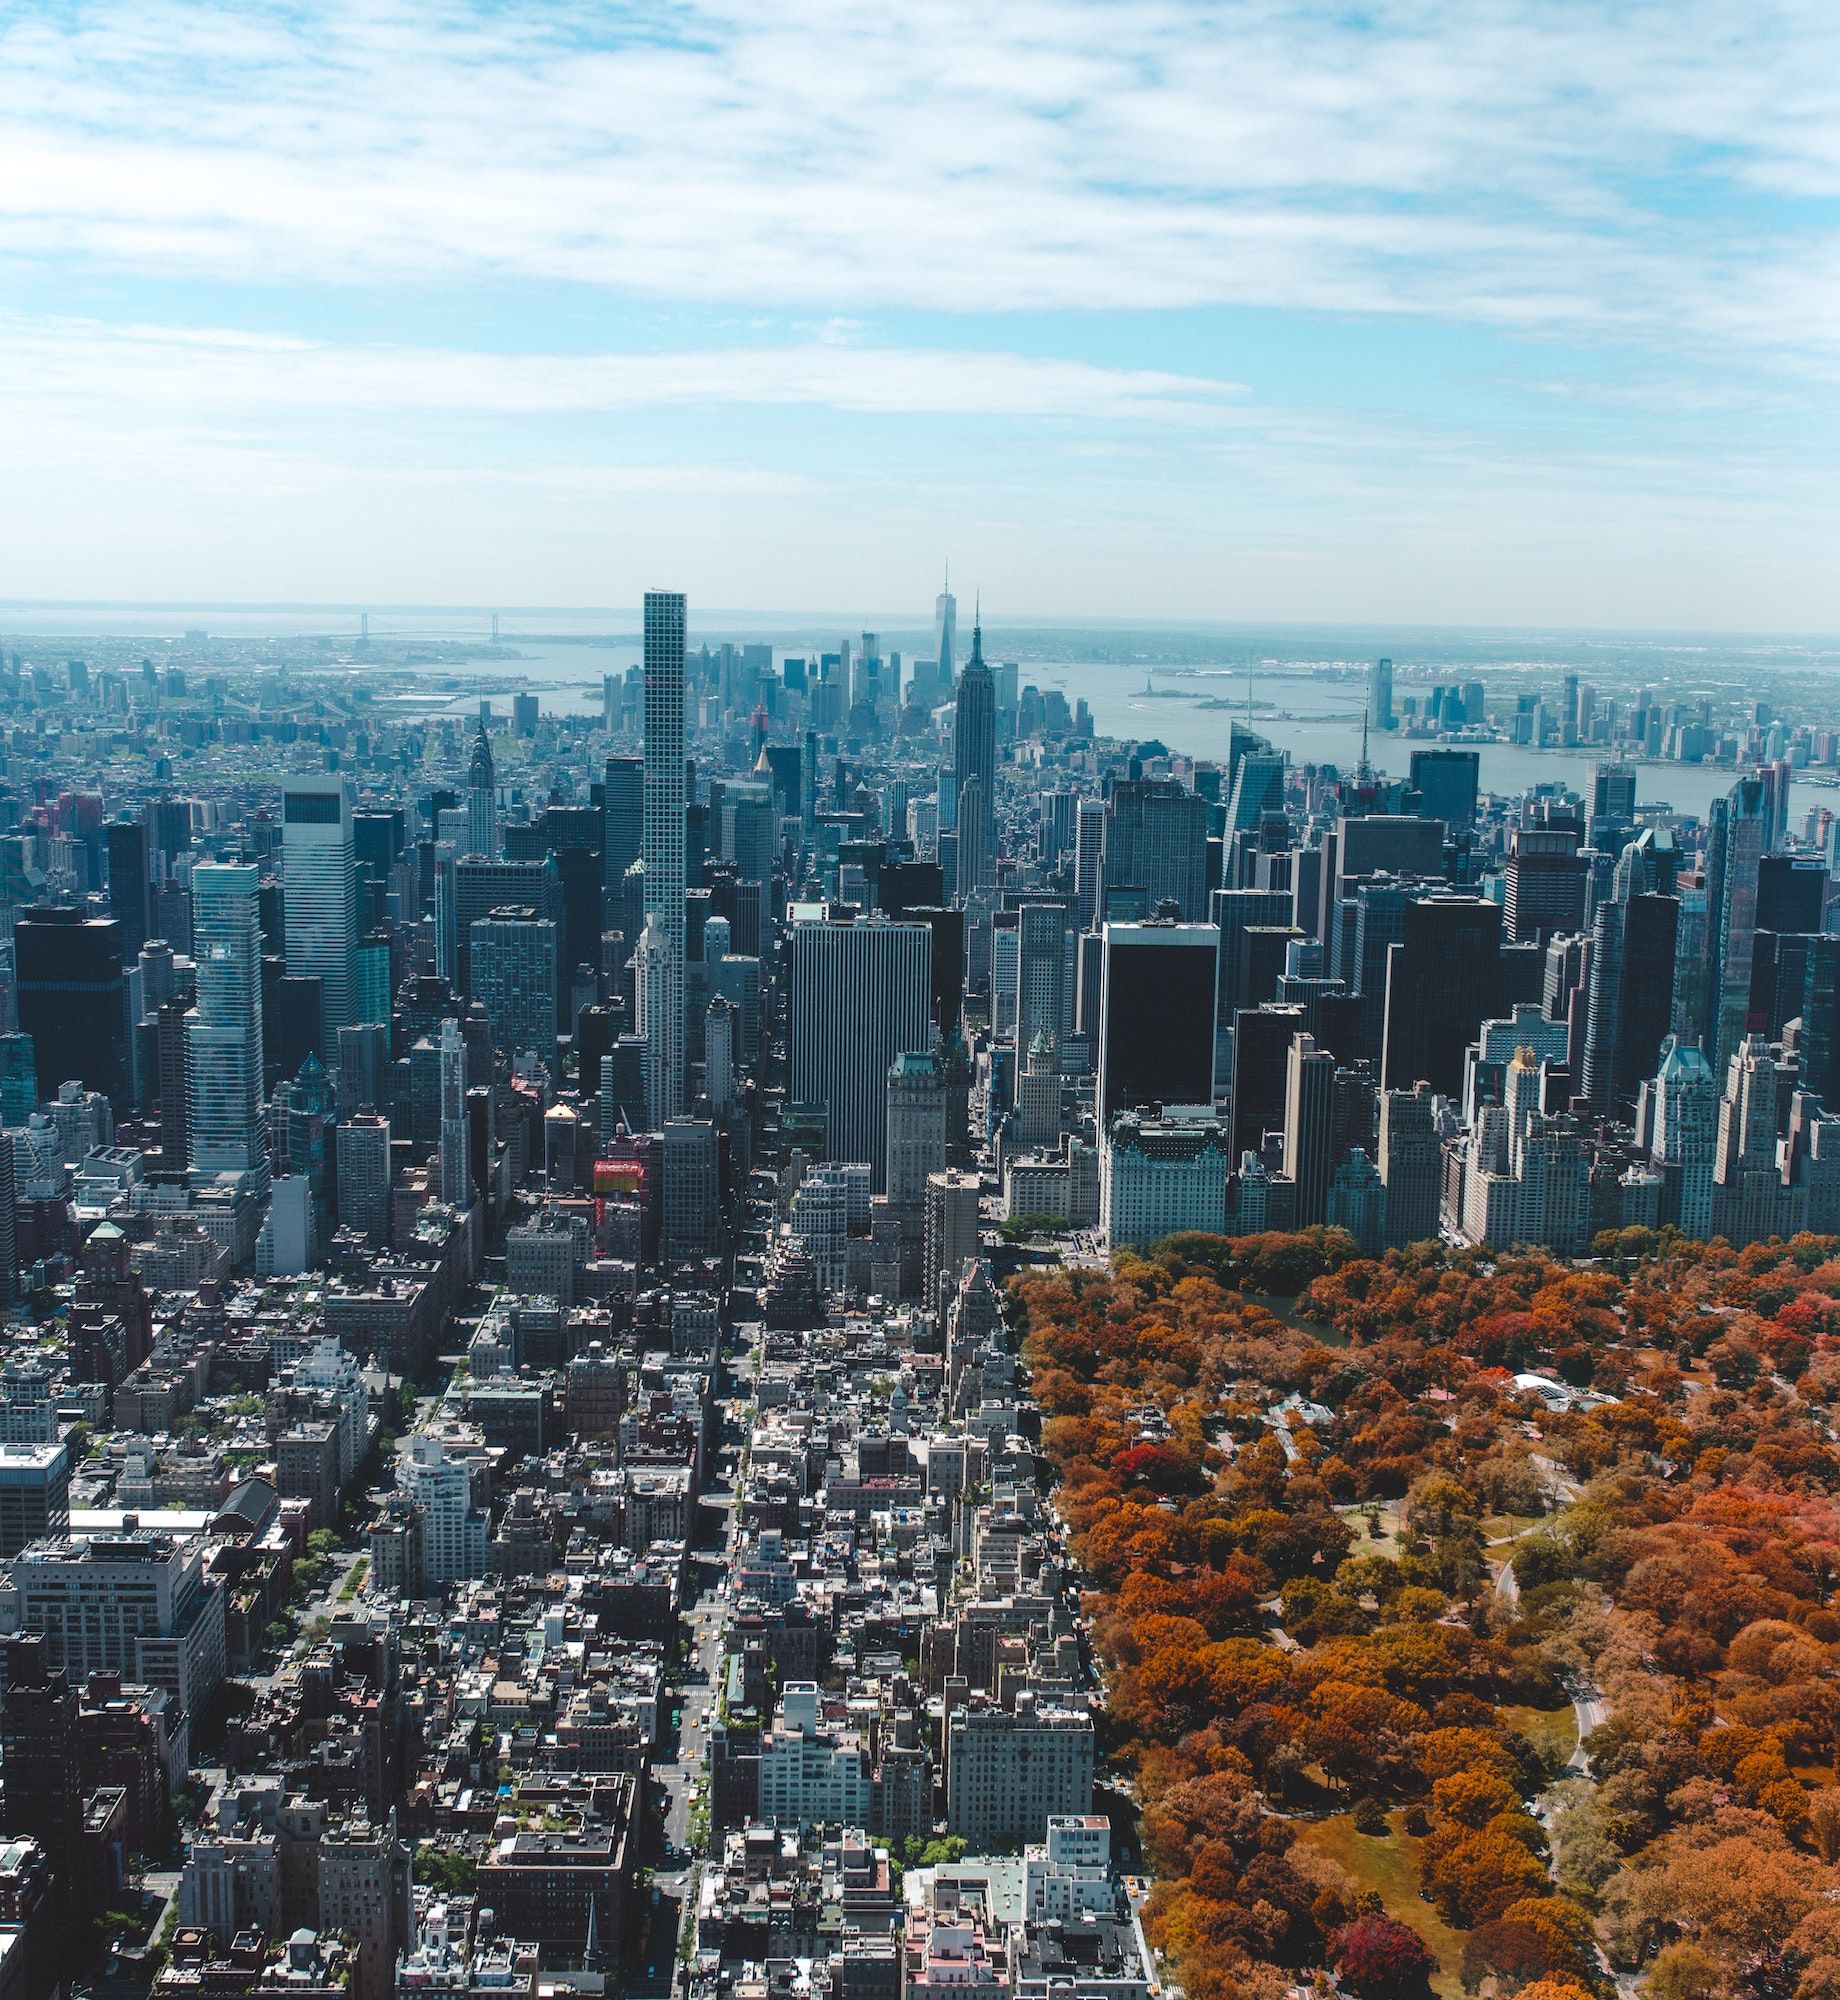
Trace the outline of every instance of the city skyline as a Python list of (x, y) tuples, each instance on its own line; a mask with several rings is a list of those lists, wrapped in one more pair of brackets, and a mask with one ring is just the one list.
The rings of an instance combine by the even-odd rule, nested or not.
[(821, 9), (643, 14), (406, 9), (380, 22), (322, 9), (59, 9), (27, 5), (0, 30), (16, 104), (3, 123), (1, 409), (27, 478), (5, 503), (0, 595), (275, 598), (625, 600), (665, 576), (703, 603), (923, 602), (951, 550), (1013, 602), (1072, 614), (1799, 631), (1840, 627), (1834, 543), (1834, 22), (1812, 6), (1644, 14), (1392, 7), (1332, 21), (1280, 6), (1083, 11), (1053, 4), (996, 25), (944, 6), (898, 23), (834, 22)]

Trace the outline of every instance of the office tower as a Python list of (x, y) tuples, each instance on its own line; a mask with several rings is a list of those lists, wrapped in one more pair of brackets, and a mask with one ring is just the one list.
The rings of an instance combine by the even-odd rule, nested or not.
[(1840, 937), (1824, 934), (1805, 939), (1800, 995), (1786, 996), (1778, 1003), (1789, 1018), (1788, 998), (1795, 997), (1802, 1024), (1801, 1055), (1804, 1085), (1830, 1109), (1840, 1107)]
[(1502, 907), (1479, 898), (1451, 896), (1416, 897), (1405, 906), (1401, 940), (1388, 949), (1381, 1081), (1389, 1089), (1408, 1090), (1423, 1079), (1446, 1097), (1460, 1094), (1464, 1051), (1499, 1005)]
[(644, 599), (644, 711), (643, 846), (645, 908), (648, 932), (655, 915), (658, 933), (641, 1031), (648, 1041), (647, 1109), (655, 1129), (682, 1111), (685, 1063), (686, 940), (686, 794), (684, 662), (686, 601), (682, 593), (651, 591)]
[(1779, 934), (1815, 934), (1823, 929), (1828, 880), (1825, 862), (1817, 856), (1765, 853), (1759, 860), (1755, 929)]
[(32, 1037), (23, 1031), (0, 1035), (0, 1127), (22, 1127), (39, 1107), (35, 1045)]
[(390, 1102), (390, 1030), (380, 1022), (366, 1022), (363, 1027), (338, 1029), (338, 1100), (346, 1118), (365, 1108), (372, 1110)]
[(547, 853), (538, 858), (498, 861), (442, 854), (437, 866), (436, 899), (437, 959), (441, 975), (464, 997), (472, 997), (470, 948), (472, 925), (501, 905), (533, 908), (540, 916), (556, 919), (561, 915), (561, 899), (555, 856)]
[(1333, 1164), (1332, 1133), (1335, 1061), (1329, 1051), (1318, 1049), (1309, 1033), (1294, 1034), (1287, 1056), (1284, 1135), (1284, 1173), (1296, 1188), (1296, 1223), (1301, 1228), (1325, 1221)]
[(1670, 1035), (1664, 1043), (1653, 1089), (1654, 1116), (1651, 1156), (1657, 1164), (1678, 1169), (1677, 1222), (1684, 1235), (1704, 1241), (1712, 1234), (1714, 1178), (1720, 1114), (1719, 1092), (1711, 1069), (1699, 1047)]
[(360, 1231), (375, 1248), (387, 1242), (391, 1175), (390, 1147), (391, 1133), (388, 1119), (376, 1111), (360, 1111), (336, 1128), (337, 1192), (338, 1221), (342, 1227)]
[(49, 1094), (63, 1081), (75, 1079), (115, 1101), (126, 1102), (130, 1095), (127, 1049), (126, 987), (121, 948), (121, 927), (118, 920), (87, 917), (76, 908), (34, 907), (20, 910), (14, 928), (14, 945), (18, 1028), (33, 1038), (40, 1089)]
[(661, 1261), (668, 1266), (714, 1257), (720, 1253), (720, 1194), (719, 1155), (715, 1126), (707, 1120), (681, 1116), (663, 1122), (661, 1157)]
[(472, 1205), (473, 1187), (470, 1165), (467, 1106), (466, 1053), (459, 1021), (450, 1017), (441, 1023), (438, 1053), (440, 1193), (443, 1202), (458, 1210)]
[(470, 945), (472, 996), (484, 1006), (497, 1046), (514, 1052), (531, 1051), (552, 1062), (556, 1038), (559, 962), (557, 924), (527, 907), (509, 905), (496, 909), (472, 925)]
[(928, 1176), (924, 1187), (922, 1303), (925, 1309), (943, 1314), (946, 1298), (958, 1282), (965, 1263), (979, 1255), (979, 1179), (975, 1173), (947, 1169)]
[(1103, 882), (1106, 892), (1134, 886), (1144, 892), (1146, 911), (1154, 911), (1164, 902), (1177, 904), (1182, 921), (1199, 922), (1207, 915), (1206, 875), (1209, 804), (1175, 780), (1127, 779), (1115, 782), (1104, 820)]
[(1432, 1090), (1424, 1083), (1413, 1089), (1385, 1090), (1380, 1098), (1377, 1166), (1386, 1191), (1385, 1240), (1389, 1248), (1438, 1239), (1443, 1152), (1434, 1125)]
[(638, 758), (612, 755), (605, 762), (603, 783), (604, 849), (604, 875), (609, 894), (620, 883), (627, 871), (644, 853), (644, 761)]
[(1068, 1031), (1066, 1000), (1069, 989), (1069, 913), (1058, 903), (1030, 903), (1020, 907), (1017, 925), (1017, 990), (1016, 1048), (1026, 1051), (1040, 1037), (1045, 1037), (1057, 1058)]
[(188, 800), (161, 799), (152, 802), (146, 807), (144, 815), (149, 826), (152, 852), (159, 857), (169, 873), (176, 858), (189, 851), (192, 845), (192, 802)]
[(1095, 929), (1100, 901), (1107, 812), (1105, 802), (1095, 798), (1081, 798), (1075, 809), (1075, 880), (1079, 909), (1079, 928), (1084, 933)]
[(1097, 1077), (1099, 1126), (1102, 1132), (1118, 1111), (1140, 1105), (1208, 1105), (1213, 1097), (1216, 983), (1220, 932), (1212, 924), (1149, 923), (1104, 925)]
[(406, 836), (405, 814), (401, 808), (353, 810), (353, 846), (356, 863), (368, 881), (386, 883), (395, 865), (404, 853)]
[(191, 1169), (204, 1174), (260, 1172), (267, 1166), (261, 1124), (264, 1039), (257, 867), (246, 863), (204, 862), (191, 871), (196, 982), (195, 1003), (186, 1018), (186, 1137)]
[(392, 976), (392, 950), (389, 934), (380, 931), (365, 937), (358, 944), (354, 958), (353, 1012), (357, 1023), (363, 1025), (388, 1024), (391, 1014), (391, 994), (395, 983)]
[(1236, 764), (1225, 820), (1225, 832), (1230, 843), (1233, 834), (1256, 832), (1266, 815), (1282, 813), (1287, 758), (1262, 741), (1242, 755)]
[(1393, 700), (1393, 664), (1390, 658), (1379, 658), (1369, 670), (1368, 717), (1371, 728), (1382, 731), (1391, 731), (1397, 726)]
[(104, 829), (111, 913), (122, 926), (122, 949), (125, 956), (138, 953), (150, 934), (151, 886), (151, 854), (148, 830), (143, 821), (124, 819), (107, 823)]
[(778, 820), (766, 785), (732, 784), (724, 787), (722, 810), (721, 837), (723, 859), (733, 863), (739, 880), (763, 884), (771, 879), (778, 853)]
[(898, 1055), (931, 1047), (933, 932), (926, 923), (872, 918), (852, 923), (796, 922), (789, 937), (787, 1104), (823, 1114), (827, 1160), (835, 1164), (868, 1163), (875, 1192), (886, 1191), (887, 1072)]
[(1515, 942), (1542, 943), (1556, 931), (1578, 931), (1584, 924), (1588, 865), (1580, 850), (1579, 834), (1569, 828), (1520, 826), (1510, 829), (1510, 850), (1506, 868), (1504, 906), (1508, 936)]
[(318, 1049), (322, 1056), (335, 1052), (337, 1029), (352, 1022), (358, 931), (354, 847), (349, 790), (342, 776), (289, 776), (283, 787), (283, 831), (285, 950), (289, 975), (320, 979), (322, 1013)]
[(1424, 816), (1444, 822), (1453, 832), (1470, 829), (1475, 825), (1479, 784), (1479, 751), (1468, 749), (1444, 747), (1414, 750), (1411, 755), (1409, 785), (1420, 796), (1420, 811)]
[(494, 763), (482, 716), (479, 720), (469, 766), (467, 787), (465, 853), (493, 860), (498, 855), (499, 837)]
[(1745, 1033), (1761, 864), (1768, 849), (1771, 802), (1762, 776), (1741, 777), (1726, 798), (1713, 801), (1708, 820), (1707, 863), (1708, 923), (1708, 967), (1705, 1040), (1714, 1077), (1722, 1076)]
[(947, 1096), (944, 1066), (937, 1052), (915, 1050), (898, 1053), (887, 1073), (886, 1196), (917, 1236), (928, 1178), (945, 1170), (947, 1159)]
[[(1600, 822), (1609, 828), (1626, 829), (1634, 824), (1637, 788), (1636, 765), (1618, 761), (1596, 765), (1593, 770), (1591, 819), (1594, 830)], [(1598, 844), (1595, 829), (1592, 836), (1593, 844)]]
[(1671, 845), (1661, 858), (1658, 878), (1655, 842), (1647, 834), (1626, 846), (1618, 861), (1611, 896), (1600, 906), (1593, 925), (1586, 1030), (1580, 1074), (1582, 1091), (1594, 1108), (1628, 1122), (1633, 1118), (1641, 1087), (1655, 1072), (1671, 1017), (1680, 904), (1673, 895), (1652, 893), (1657, 879), (1672, 879)]
[(704, 1019), (704, 1093), (713, 1113), (719, 1117), (727, 1113), (735, 1100), (735, 1080), (739, 1031), (739, 1009), (718, 992), (709, 1002)]
[(162, 1165), (166, 1170), (183, 1169), (189, 1162), (188, 1046), (191, 999), (175, 996), (161, 1003), (156, 1016), (156, 1041), (158, 1077), (158, 1108)]
[(974, 624), (971, 656), (960, 680), (955, 711), (953, 785), (959, 843), (958, 899), (994, 883), (996, 850), (996, 702), (994, 678), (981, 653), (981, 624)]
[(936, 676), (932, 698), (935, 703), (942, 702), (952, 694), (956, 677), (956, 626), (957, 600), (947, 587), (936, 597), (935, 616), (935, 644), (934, 655)]
[(10, 1308), (18, 1299), (17, 1196), (17, 1180), (13, 1139), (6, 1133), (0, 1130), (0, 1310)]
[(1221, 941), (1217, 1004), (1218, 1019), (1227, 1024), (1238, 1010), (1257, 1006), (1274, 996), (1275, 987), (1269, 985), (1261, 992), (1253, 988), (1264, 983), (1262, 973), (1255, 974), (1252, 933), (1276, 927), (1290, 935), (1291, 898), (1283, 892), (1252, 889), (1222, 889), (1211, 892), (1208, 905), (1209, 919), (1218, 929)]

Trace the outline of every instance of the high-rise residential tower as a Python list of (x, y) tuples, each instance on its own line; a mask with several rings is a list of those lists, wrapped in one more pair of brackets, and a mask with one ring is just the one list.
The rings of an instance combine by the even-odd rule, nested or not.
[(1769, 846), (1771, 800), (1762, 776), (1741, 777), (1726, 799), (1714, 801), (1709, 815), (1707, 853), (1708, 923), (1707, 1043), (1715, 1079), (1724, 1075), (1731, 1056), (1743, 1041), (1748, 1013), (1761, 861)]
[(354, 1022), (356, 948), (358, 939), (354, 836), (349, 788), (342, 775), (292, 775), (285, 781), (283, 799), (284, 940), (288, 974), (320, 979), (322, 1016), (317, 1051), (327, 1062), (336, 1058), (337, 1029)]
[(439, 1052), (440, 1134), (439, 1149), (441, 1200), (456, 1209), (470, 1208), (472, 1200), (467, 1103), (466, 1050), (459, 1021), (451, 1016), (442, 1021)]
[(648, 1041), (648, 1115), (655, 1129), (683, 1111), (685, 1056), (686, 917), (685, 596), (678, 592), (650, 591), (644, 598), (644, 744), (643, 851), (647, 932), (655, 917), (663, 956), (643, 1029)]
[(204, 1174), (261, 1172), (266, 1166), (262, 1137), (263, 1028), (258, 869), (254, 863), (202, 862), (192, 870), (194, 960), (196, 964), (196, 1000), (186, 1019), (187, 1139), (191, 1169)]

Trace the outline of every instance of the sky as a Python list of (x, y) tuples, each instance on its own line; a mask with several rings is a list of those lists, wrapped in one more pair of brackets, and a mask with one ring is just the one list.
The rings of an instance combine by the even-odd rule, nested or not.
[(1840, 631), (1840, 9), (1830, 0), (1402, 0), (1336, 7), (1271, 0), (911, 0), (896, 9), (808, 0), (625, 5), (7, 2), (0, 27), (0, 597), (631, 606), (646, 587), (687, 588), (694, 606), (926, 613), (944, 571), (1006, 616), (1309, 620), (1755, 631)]

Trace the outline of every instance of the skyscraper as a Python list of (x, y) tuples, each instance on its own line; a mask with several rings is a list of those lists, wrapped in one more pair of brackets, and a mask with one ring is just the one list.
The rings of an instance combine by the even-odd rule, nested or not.
[(659, 1129), (667, 1114), (662, 1109), (672, 1097), (670, 1019), (679, 997), (679, 983), (673, 977), (669, 943), (657, 910), (647, 912), (645, 926), (634, 952), (635, 1027), (645, 1046), (643, 1069), (647, 1116), (651, 1129)]
[(51, 1096), (62, 1082), (74, 1079), (118, 1102), (128, 1098), (126, 993), (119, 923), (114, 919), (89, 918), (73, 907), (34, 907), (20, 910), (14, 929), (18, 1028), (33, 1038), (40, 1092)]
[(685, 1062), (686, 919), (685, 596), (678, 592), (650, 591), (644, 598), (644, 739), (643, 852), (647, 931), (656, 916), (661, 957), (642, 1029), (648, 1041), (647, 1113), (655, 1129), (682, 1112)]
[(995, 797), (996, 707), (994, 679), (982, 655), (981, 624), (974, 624), (972, 652), (959, 683), (954, 726), (954, 795), (958, 803), (959, 863), (957, 884), (960, 900), (976, 890), (989, 887), (995, 880)]
[(1069, 913), (1059, 903), (1025, 903), (1018, 913), (1017, 1008), (1016, 1045), (1019, 1052), (1029, 1049), (1040, 1035), (1046, 1037), (1057, 1055), (1067, 1035), (1066, 1005), (1069, 988)]
[(1302, 1228), (1322, 1222), (1326, 1217), (1329, 1187), (1334, 1165), (1332, 1141), (1335, 1059), (1327, 1050), (1318, 1049), (1310, 1035), (1300, 1032), (1293, 1037), (1288, 1055), (1285, 1106), (1284, 1172), (1296, 1188), (1296, 1222)]
[(951, 694), (956, 676), (956, 629), (957, 599), (947, 587), (936, 598), (935, 616), (936, 634), (935, 654), (937, 677), (935, 682), (936, 700), (943, 701)]
[(1720, 1077), (1743, 1039), (1748, 1013), (1760, 867), (1768, 843), (1770, 801), (1760, 775), (1738, 779), (1727, 798), (1713, 801), (1708, 824), (1708, 967), (1707, 1022), (1713, 1077)]
[(1208, 1105), (1213, 1099), (1216, 979), (1218, 975), (1219, 933), (1215, 925), (1162, 922), (1105, 924), (1097, 1074), (1099, 1123), (1102, 1131), (1116, 1112), (1139, 1105)]
[(1177, 904), (1182, 921), (1199, 922), (1206, 914), (1209, 804), (1176, 780), (1124, 779), (1114, 783), (1105, 821), (1103, 871), (1104, 892), (1131, 887), (1143, 890), (1145, 911), (1154, 911), (1163, 901)]
[(823, 1112), (827, 1159), (835, 1164), (868, 1163), (876, 1193), (885, 1190), (887, 1166), (888, 1071), (898, 1056), (931, 1046), (932, 931), (926, 923), (872, 919), (852, 923), (804, 922), (793, 925), (789, 940), (787, 1104)]
[(1473, 749), (1441, 747), (1413, 750), (1410, 762), (1410, 786), (1420, 794), (1422, 814), (1442, 821), (1454, 831), (1471, 828), (1475, 824), (1479, 784), (1479, 752)]
[(459, 1021), (451, 1017), (442, 1021), (439, 1048), (440, 1133), (439, 1150), (441, 1201), (458, 1210), (471, 1207), (473, 1194), (469, 1157), (469, 1138), (466, 1093), (466, 1052)]
[(1432, 1091), (1423, 1083), (1413, 1090), (1385, 1090), (1380, 1099), (1378, 1166), (1385, 1189), (1385, 1242), (1393, 1248), (1416, 1242), (1436, 1240), (1439, 1234), (1441, 1150), (1433, 1121)]
[(1654, 1086), (1654, 1127), (1650, 1154), (1657, 1164), (1678, 1168), (1678, 1225), (1686, 1236), (1703, 1241), (1711, 1234), (1715, 1166), (1720, 1108), (1718, 1088), (1711, 1069), (1699, 1047), (1670, 1035), (1664, 1043)]
[(335, 1058), (337, 1030), (354, 1021), (356, 947), (358, 935), (354, 840), (349, 789), (342, 775), (289, 776), (283, 789), (283, 833), (285, 955), (289, 975), (320, 979), (322, 1012), (318, 1050), (324, 1060)]
[(1379, 658), (1370, 669), (1368, 703), (1370, 726), (1376, 730), (1391, 731), (1397, 726), (1393, 705), (1393, 664), (1391, 658)]
[(387, 1241), (390, 1182), (390, 1126), (383, 1114), (362, 1110), (336, 1129), (337, 1187), (338, 1220), (342, 1226), (359, 1230), (375, 1248)]
[(205, 1174), (262, 1172), (267, 1168), (262, 1139), (263, 1028), (258, 868), (252, 863), (203, 862), (192, 870), (193, 926), (197, 997), (186, 1019), (186, 1138), (191, 1168)]
[(611, 755), (605, 762), (603, 784), (604, 853), (604, 880), (611, 895), (634, 862), (641, 859), (644, 849), (644, 762), (638, 758)]
[(0, 1127), (23, 1127), (40, 1104), (37, 1080), (35, 1045), (31, 1036), (23, 1031), (0, 1035)]
[[(1653, 893), (1658, 877), (1653, 835), (1647, 834), (1626, 847), (1617, 865), (1613, 894), (1600, 905), (1593, 925), (1588, 1010), (1582, 1066), (1582, 1091), (1595, 1108), (1627, 1121), (1633, 1117), (1641, 1085), (1654, 1074), (1672, 1010), (1679, 901), (1671, 894)], [(1672, 846), (1660, 858), (1665, 879), (1672, 881)]]
[(559, 976), (557, 925), (531, 908), (512, 905), (497, 908), (472, 925), (470, 957), (473, 996), (484, 1005), (498, 1046), (515, 1051), (530, 1050), (553, 1060), (556, 1038), (557, 983)]
[(494, 763), (482, 716), (478, 723), (468, 776), (466, 850), (468, 854), (495, 860), (499, 842)]
[(1422, 1079), (1445, 1096), (1460, 1094), (1464, 1053), (1484, 1020), (1495, 1016), (1500, 994), (1502, 907), (1475, 897), (1423, 896), (1406, 903), (1400, 941), (1389, 946), (1386, 970), (1382, 1081), (1388, 1089), (1409, 1090)]
[(151, 865), (148, 829), (142, 820), (122, 819), (108, 823), (103, 830), (107, 856), (110, 910), (122, 927), (122, 946), (124, 957), (136, 955), (148, 938), (151, 900)]

